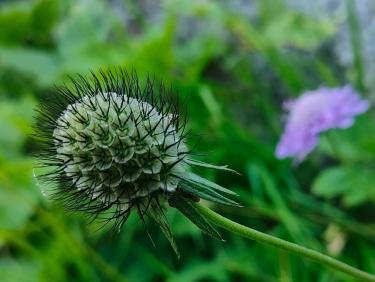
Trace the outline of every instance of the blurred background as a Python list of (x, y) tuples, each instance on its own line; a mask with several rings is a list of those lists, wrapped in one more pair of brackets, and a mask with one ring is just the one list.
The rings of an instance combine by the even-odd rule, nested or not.
[(325, 86), (333, 87), (351, 84), (368, 100), (374, 100), (375, 79), (375, 0), (346, 1), (340, 0), (236, 0), (230, 1), (178, 0), (102, 0), (1, 0), (0, 5), (0, 280), (6, 282), (51, 281), (166, 281), (170, 282), (213, 281), (352, 281), (348, 276), (328, 270), (316, 264), (223, 232), (225, 243), (215, 241), (204, 235), (175, 210), (169, 209), (168, 216), (182, 256), (178, 260), (158, 228), (151, 222), (147, 228), (156, 243), (155, 249), (137, 216), (132, 216), (119, 233), (88, 223), (81, 214), (67, 214), (43, 196), (33, 176), (35, 145), (30, 137), (37, 104), (42, 98), (55, 96), (54, 85), (67, 81), (67, 75), (84, 74), (101, 67), (116, 66), (134, 67), (141, 76), (151, 72), (173, 86), (187, 102), (192, 142), (199, 140), (195, 150), (208, 162), (227, 165), (241, 172), (241, 176), (202, 170), (200, 174), (238, 192), (245, 208), (212, 207), (225, 216), (260, 230), (329, 254), (356, 267), (375, 273), (375, 126), (373, 109), (359, 117), (353, 127), (324, 134), (317, 149), (301, 164), (296, 166), (289, 160), (276, 160), (274, 150), (284, 126), (283, 101), (299, 96), (303, 91)]

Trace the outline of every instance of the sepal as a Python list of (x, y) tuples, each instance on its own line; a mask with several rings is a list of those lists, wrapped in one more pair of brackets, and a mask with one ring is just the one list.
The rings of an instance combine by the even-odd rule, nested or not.
[(185, 197), (181, 194), (176, 193), (168, 199), (170, 206), (171, 206), (177, 209), (185, 216), (203, 232), (212, 237), (218, 240), (223, 241), (222, 237), (216, 229), (208, 222), (206, 218), (201, 215), (194, 205), (194, 201), (191, 199)]

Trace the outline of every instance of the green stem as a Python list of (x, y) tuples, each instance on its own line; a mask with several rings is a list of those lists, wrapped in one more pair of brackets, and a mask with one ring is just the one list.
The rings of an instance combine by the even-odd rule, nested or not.
[(232, 221), (222, 216), (208, 208), (200, 204), (196, 204), (196, 207), (200, 212), (205, 217), (214, 224), (233, 233), (246, 238), (254, 240), (260, 243), (266, 244), (291, 253), (308, 258), (316, 262), (330, 267), (334, 269), (348, 274), (362, 281), (375, 281), (375, 275), (370, 274), (348, 265), (333, 258), (316, 251), (295, 244), (261, 232)]

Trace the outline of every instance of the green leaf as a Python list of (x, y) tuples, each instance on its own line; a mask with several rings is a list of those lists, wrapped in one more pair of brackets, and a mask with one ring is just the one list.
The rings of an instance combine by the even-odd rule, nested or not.
[(27, 40), (29, 35), (30, 29), (30, 11), (32, 4), (30, 3), (17, 3), (17, 4), (9, 6), (5, 8), (5, 5), (0, 5), (0, 26), (2, 27), (0, 30), (0, 41), (1, 45), (9, 45), (24, 44)]
[(340, 195), (344, 193), (348, 189), (348, 185), (345, 183), (347, 178), (345, 170), (339, 167), (335, 168), (328, 169), (321, 173), (315, 181), (313, 185), (312, 190), (315, 194), (321, 196), (325, 198), (332, 198)]
[(211, 189), (189, 183), (182, 181), (179, 185), (180, 189), (186, 192), (194, 195), (208, 201), (215, 202), (221, 204), (232, 206), (240, 206), (238, 203), (232, 200), (227, 198)]
[(207, 188), (213, 190), (219, 191), (228, 194), (233, 195), (237, 195), (236, 193), (213, 182), (198, 175), (191, 172), (184, 172), (184, 174), (176, 175), (178, 176), (185, 181), (191, 184), (195, 185), (200, 186), (203, 188)]
[(21, 281), (30, 282), (35, 281), (39, 281), (42, 271), (41, 262), (34, 259), (35, 260), (17, 259), (4, 257), (0, 262), (0, 273), (3, 282)]
[[(60, 63), (58, 56), (54, 53), (50, 51), (44, 51), (21, 47), (13, 48), (9, 48), (0, 46), (0, 59), (3, 66), (16, 69), (15, 70), (29, 74), (34, 78), (38, 84), (43, 85), (50, 85), (57, 80), (60, 73), (61, 69), (59, 69)], [(39, 68), (35, 68), (36, 65)]]
[(36, 4), (33, 8), (30, 22), (30, 26), (32, 35), (36, 41), (40, 44), (47, 45), (52, 45), (52, 37), (53, 29), (58, 20), (59, 16), (59, 2), (54, 0), (44, 0), (36, 3)]
[(181, 189), (198, 197), (211, 201), (222, 204), (234, 206), (239, 206), (239, 204), (233, 200), (229, 199), (220, 193), (221, 192), (227, 194), (234, 195), (238, 196), (236, 193), (221, 186), (217, 184), (190, 172), (182, 173), (174, 175), (180, 179), (181, 179), (180, 185), (180, 189)]
[(173, 235), (164, 213), (161, 207), (156, 202), (152, 201), (148, 209), (147, 214), (158, 224), (167, 240), (168, 240), (171, 246), (178, 258), (180, 258), (180, 255)]
[(227, 165), (221, 166), (219, 166), (203, 162), (197, 160), (187, 159), (186, 158), (186, 163), (188, 163), (190, 165), (198, 166), (207, 168), (212, 169), (222, 170), (234, 173), (239, 174), (239, 173), (232, 169), (228, 168), (228, 166)]
[(317, 195), (329, 199), (336, 197), (340, 197), (344, 206), (351, 207), (360, 205), (368, 201), (375, 201), (375, 193), (373, 188), (373, 184), (375, 181), (375, 172), (370, 168), (363, 165), (354, 165), (350, 166), (337, 167), (328, 169), (321, 173), (315, 181), (313, 185), (313, 192)]
[(193, 201), (180, 195), (175, 194), (168, 200), (171, 206), (176, 208), (201, 230), (201, 231), (214, 238), (218, 240), (223, 241), (223, 240), (217, 230), (203, 217), (193, 205)]
[(321, 41), (334, 33), (335, 29), (334, 24), (327, 20), (317, 21), (296, 13), (288, 12), (279, 15), (277, 21), (272, 21), (265, 27), (263, 35), (272, 45), (279, 46), (291, 45), (303, 49), (308, 50), (314, 48), (319, 45)]

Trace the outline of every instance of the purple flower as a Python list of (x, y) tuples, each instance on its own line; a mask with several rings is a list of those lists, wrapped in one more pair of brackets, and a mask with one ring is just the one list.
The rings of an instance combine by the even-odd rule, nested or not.
[(276, 157), (280, 159), (288, 157), (293, 157), (298, 161), (302, 161), (314, 148), (318, 142), (319, 133), (335, 128), (347, 128), (353, 125), (355, 116), (362, 113), (366, 112), (369, 107), (368, 101), (362, 99), (354, 89), (350, 86), (345, 86), (340, 88), (320, 88), (314, 91), (308, 91), (295, 100), (286, 102), (285, 107), (289, 113), (286, 124), (285, 130), (276, 148)]

